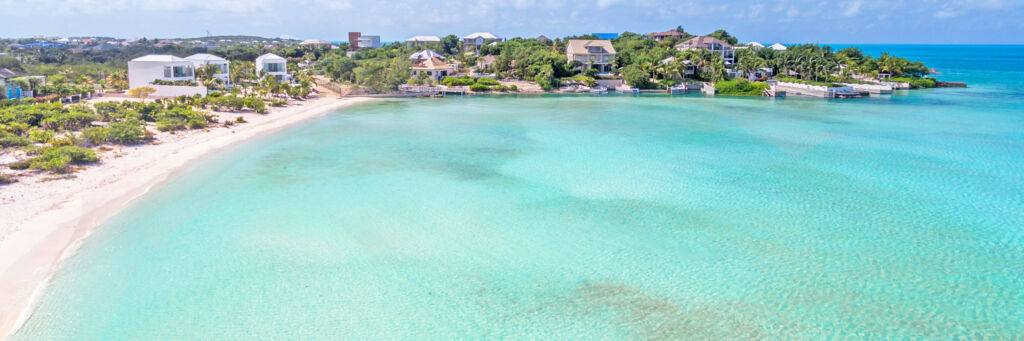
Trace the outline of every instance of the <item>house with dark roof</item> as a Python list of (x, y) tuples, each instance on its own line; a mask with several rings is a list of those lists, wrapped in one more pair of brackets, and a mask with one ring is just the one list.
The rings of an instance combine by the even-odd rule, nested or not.
[(675, 30), (668, 30), (670, 31), (650, 33), (646, 36), (653, 40), (660, 42), (670, 38), (682, 38), (688, 36), (686, 33)]

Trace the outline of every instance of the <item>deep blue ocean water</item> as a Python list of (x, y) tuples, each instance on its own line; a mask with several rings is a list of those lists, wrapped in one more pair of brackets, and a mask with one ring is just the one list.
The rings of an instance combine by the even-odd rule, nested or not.
[(728, 98), (645, 96), (542, 96), (385, 100), (350, 108), (212, 156), (193, 165), (103, 225), (59, 271), (15, 340), (357, 339), (1022, 339), (1024, 324), (1024, 46), (894, 46), (863, 46), (872, 55), (885, 51), (923, 61), (940, 72), (941, 80), (969, 82), (970, 88), (919, 90), (855, 100)]

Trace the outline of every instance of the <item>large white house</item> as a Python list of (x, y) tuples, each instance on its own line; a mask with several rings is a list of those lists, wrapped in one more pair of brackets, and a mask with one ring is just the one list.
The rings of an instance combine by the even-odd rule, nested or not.
[(493, 34), (488, 32), (477, 32), (463, 37), (464, 50), (478, 49), (479, 47), (492, 42), (500, 41), (502, 39)]
[(596, 69), (600, 72), (610, 72), (616, 55), (616, 51), (609, 40), (569, 40), (566, 47), (566, 54), (568, 62), (579, 61), (582, 65), (583, 70), (592, 68)]
[[(129, 88), (134, 89), (142, 87), (151, 87), (157, 91), (150, 95), (157, 97), (172, 97), (182, 95), (206, 95), (206, 87), (195, 85), (194, 71), (195, 65), (192, 61), (171, 55), (147, 55), (128, 61), (128, 68)], [(155, 82), (179, 82), (179, 84), (152, 84)]]
[(361, 36), (357, 38), (357, 43), (360, 48), (365, 48), (376, 49), (381, 47), (380, 36), (361, 35)]
[(287, 60), (280, 56), (270, 53), (257, 57), (255, 61), (255, 67), (258, 73), (271, 75), (279, 81), (288, 81), (289, 77), (287, 71)]
[(421, 46), (432, 43), (441, 43), (441, 38), (437, 36), (415, 36), (406, 40), (406, 44), (409, 46)]
[(230, 85), (229, 61), (223, 58), (209, 54), (195, 54), (185, 58), (193, 63), (196, 69), (198, 70), (207, 65), (216, 65), (219, 70), (214, 76), (214, 78), (219, 79), (226, 85)]

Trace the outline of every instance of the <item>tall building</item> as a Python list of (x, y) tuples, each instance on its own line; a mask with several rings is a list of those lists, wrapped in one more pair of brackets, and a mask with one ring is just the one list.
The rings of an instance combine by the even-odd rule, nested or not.
[(355, 51), (359, 49), (359, 39), (361, 36), (361, 32), (349, 32), (348, 34), (349, 50), (351, 51)]

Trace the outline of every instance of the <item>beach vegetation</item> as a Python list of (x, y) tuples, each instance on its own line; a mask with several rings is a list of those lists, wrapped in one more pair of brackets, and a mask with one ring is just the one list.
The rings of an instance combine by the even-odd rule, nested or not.
[(903, 82), (908, 83), (914, 88), (934, 88), (938, 85), (935, 80), (931, 78), (913, 77), (898, 77), (894, 78), (885, 79), (885, 81), (892, 82)]
[(57, 146), (55, 147), (48, 147), (44, 149), (34, 158), (13, 163), (9, 165), (10, 168), (18, 170), (29, 169), (35, 169), (57, 173), (66, 173), (71, 171), (71, 165), (80, 165), (99, 161), (99, 158), (92, 149), (76, 146)]
[(17, 179), (9, 175), (0, 173), (0, 185), (9, 184), (16, 182), (17, 182)]
[(474, 92), (485, 92), (490, 91), (490, 87), (484, 84), (478, 83), (477, 83), (470, 86), (469, 89)]
[(476, 84), (481, 84), (487, 86), (493, 86), (500, 85), (500, 83), (492, 78), (486, 77), (482, 77), (476, 80)]
[(742, 79), (733, 79), (735, 80), (723, 81), (714, 83), (715, 88), (718, 95), (735, 96), (762, 96), (764, 90), (770, 88), (769, 84), (761, 82), (752, 82)]

